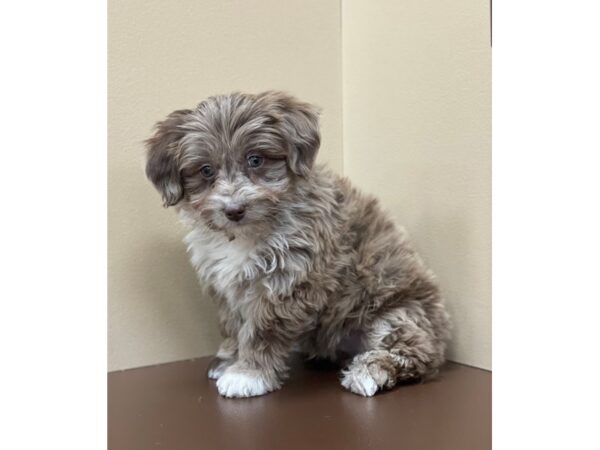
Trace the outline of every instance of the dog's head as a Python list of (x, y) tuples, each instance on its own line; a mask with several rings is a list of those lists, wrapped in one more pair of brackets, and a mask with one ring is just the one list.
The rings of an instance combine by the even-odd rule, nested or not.
[(147, 142), (146, 174), (162, 195), (165, 206), (177, 205), (212, 229), (230, 232), (237, 229), (252, 228), (268, 222), (277, 214), (280, 201), (295, 185), (297, 181), (308, 176), (313, 165), (320, 143), (317, 109), (284, 93), (271, 91), (256, 95), (236, 93), (224, 96), (214, 96), (202, 102), (193, 110), (179, 110), (172, 113), (163, 121), (158, 123), (155, 134)]

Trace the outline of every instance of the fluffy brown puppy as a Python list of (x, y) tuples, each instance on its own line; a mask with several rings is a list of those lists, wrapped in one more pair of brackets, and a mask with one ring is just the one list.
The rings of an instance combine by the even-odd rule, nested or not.
[(207, 287), (219, 305), (220, 328), (224, 339), (207, 375), (217, 381), (218, 393), (229, 398), (261, 395), (280, 388), (288, 373), (288, 358), (296, 350), (310, 357), (337, 360), (350, 356), (349, 365), (342, 371), (341, 384), (354, 393), (371, 397), (378, 389), (391, 388), (399, 381), (427, 379), (435, 374), (444, 360), (449, 322), (434, 278), (374, 198), (359, 192), (345, 179), (313, 164), (321, 142), (317, 108), (278, 91), (255, 95), (237, 93), (209, 98), (193, 109), (175, 111), (158, 124), (154, 136), (147, 141), (147, 175), (161, 193), (166, 206), (175, 206), (190, 231), (186, 238), (193, 265), (203, 285)]

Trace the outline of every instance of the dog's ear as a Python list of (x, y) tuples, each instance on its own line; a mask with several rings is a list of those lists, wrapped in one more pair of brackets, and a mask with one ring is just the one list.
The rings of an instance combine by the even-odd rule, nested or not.
[(153, 136), (145, 142), (147, 150), (146, 169), (146, 174), (160, 193), (161, 193), (165, 207), (172, 206), (178, 203), (183, 198), (183, 189), (178, 160), (178, 155), (179, 151), (178, 146), (180, 139), (184, 136), (185, 132), (180, 127), (184, 122), (186, 116), (192, 112), (191, 110), (179, 110), (173, 112), (164, 120), (156, 124), (156, 130)]
[(259, 95), (276, 107), (282, 130), (283, 135), (290, 147), (288, 157), (289, 166), (296, 175), (306, 177), (314, 164), (320, 145), (319, 112), (318, 108), (308, 103), (302, 102), (285, 93), (269, 91)]

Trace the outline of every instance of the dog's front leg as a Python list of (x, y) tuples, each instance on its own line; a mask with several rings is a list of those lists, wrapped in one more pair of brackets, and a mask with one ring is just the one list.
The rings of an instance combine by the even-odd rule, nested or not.
[(299, 333), (299, 327), (282, 320), (273, 316), (270, 320), (247, 320), (243, 325), (238, 334), (238, 358), (236, 362), (227, 368), (217, 381), (217, 387), (220, 394), (226, 397), (249, 397), (262, 395), (280, 388), (288, 373), (288, 358), (294, 343)]
[(217, 381), (217, 387), (220, 394), (226, 397), (249, 397), (262, 395), (280, 388), (283, 380), (286, 376), (288, 371), (287, 360), (293, 343), (286, 338), (284, 330), (269, 330), (258, 328), (249, 320), (241, 329), (238, 339), (238, 360), (226, 369)]

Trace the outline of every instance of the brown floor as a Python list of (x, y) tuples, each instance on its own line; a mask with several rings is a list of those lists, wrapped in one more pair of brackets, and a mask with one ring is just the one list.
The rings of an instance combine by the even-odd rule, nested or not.
[(108, 450), (132, 450), (167, 449), (171, 450), (212, 449), (226, 450), (230, 449), (283, 450), (305, 449), (350, 450), (356, 449), (457, 450), (485, 450), (491, 448), (491, 372), (449, 363), (438, 380), (424, 384), (402, 386), (371, 398), (363, 398), (343, 390), (339, 384), (335, 370), (298, 364), (291, 378), (280, 391), (252, 399), (226, 399), (218, 396), (214, 382), (206, 379), (206, 368), (210, 357), (194, 360), (111, 373), (108, 377)]

